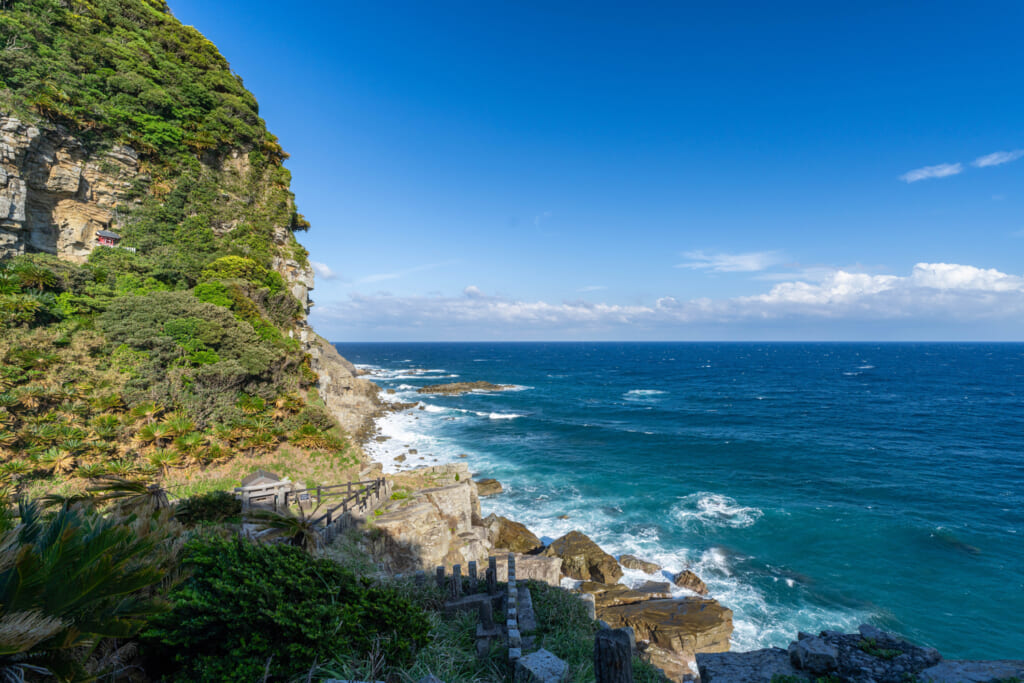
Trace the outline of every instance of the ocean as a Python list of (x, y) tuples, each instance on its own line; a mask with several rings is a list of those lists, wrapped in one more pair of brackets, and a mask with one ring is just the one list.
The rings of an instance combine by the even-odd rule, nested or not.
[[(631, 553), (676, 572), (689, 566), (706, 581), (712, 596), (734, 611), (733, 650), (787, 645), (799, 631), (852, 630), (865, 621), (938, 649), (948, 658), (1024, 658), (1024, 344), (831, 343), (339, 343), (336, 348), (351, 361), (373, 371), (388, 400), (419, 401), (422, 408), (390, 414), (377, 423), (388, 440), (367, 448), (388, 470), (464, 460), (475, 474), (500, 480), (506, 492), (482, 500), (484, 510), (514, 518), (548, 541), (577, 528), (613, 554)], [(476, 380), (515, 385), (514, 391), (446, 396), (416, 394), (415, 389), (428, 384)], [(662, 577), (626, 570), (625, 583)], [(412, 448), (419, 452), (401, 463), (394, 459)]]

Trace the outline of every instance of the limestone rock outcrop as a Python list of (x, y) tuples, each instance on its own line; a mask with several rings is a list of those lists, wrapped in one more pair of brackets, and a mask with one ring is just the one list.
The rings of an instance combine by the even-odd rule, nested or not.
[(631, 588), (623, 584), (606, 584), (589, 581), (585, 581), (578, 587), (580, 591), (594, 595), (596, 608), (600, 610), (606, 607), (641, 602), (646, 600), (670, 598), (669, 583), (660, 584), (653, 582), (648, 582), (637, 588)]
[(572, 531), (554, 541), (544, 550), (543, 555), (562, 558), (562, 573), (571, 578), (587, 581), (596, 581), (608, 584), (616, 583), (623, 575), (622, 570), (615, 558), (605, 552), (587, 536), (577, 531)]
[(691, 660), (697, 652), (724, 652), (729, 650), (729, 641), (733, 629), (732, 612), (714, 600), (698, 598), (652, 600), (615, 606), (602, 609), (598, 616), (615, 628), (626, 626), (634, 628), (637, 639), (649, 641), (657, 646), (683, 655)]
[(129, 146), (117, 145), (106, 151), (91, 152), (77, 139), (61, 127), (43, 128), (0, 113), (0, 257), (35, 251), (55, 254), (72, 261), (83, 262), (96, 245), (96, 234), (99, 230), (116, 228), (118, 223), (117, 205), (126, 202), (134, 179), (140, 175), (139, 157)]
[(311, 368), (319, 374), (318, 391), (327, 408), (338, 420), (342, 428), (359, 439), (365, 438), (373, 428), (373, 419), (383, 411), (377, 385), (357, 376), (356, 368), (339, 354), (332, 344), (311, 332), (303, 330), (305, 346), (311, 357)]
[(525, 525), (493, 513), (483, 520), (483, 525), (488, 529), (490, 541), (494, 547), (518, 553), (530, 553), (544, 546), (539, 538), (530, 531)]

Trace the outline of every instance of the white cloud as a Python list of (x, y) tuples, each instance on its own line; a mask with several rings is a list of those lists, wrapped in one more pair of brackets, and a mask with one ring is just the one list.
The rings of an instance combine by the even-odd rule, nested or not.
[(970, 163), (971, 165), (978, 168), (982, 168), (1000, 165), (1012, 162), (1024, 156), (1024, 150), (1014, 150), (1012, 151), (999, 151), (979, 157)]
[(715, 253), (711, 254), (698, 250), (683, 253), (684, 258), (690, 259), (690, 261), (676, 265), (677, 268), (706, 269), (715, 272), (754, 272), (763, 270), (783, 262), (784, 258), (780, 252), (774, 251), (735, 253)]
[(325, 263), (314, 261), (309, 261), (316, 275), (322, 279), (329, 280), (337, 279), (340, 276), (335, 272)]
[(907, 275), (861, 273), (838, 269), (816, 281), (795, 280), (775, 284), (762, 294), (724, 299), (701, 298), (686, 300), (664, 295), (652, 305), (624, 305), (607, 303), (526, 301), (487, 295), (471, 285), (459, 296), (402, 297), (354, 294), (346, 301), (318, 305), (316, 317), (339, 320), (368, 329), (425, 329), (464, 330), (465, 336), (483, 333), (498, 338), (522, 338), (525, 334), (551, 338), (570, 330), (579, 335), (659, 330), (678, 334), (699, 325), (746, 325), (770, 322), (820, 324), (825, 321), (896, 323), (930, 321), (958, 325), (969, 334), (980, 320), (997, 323), (1004, 329), (1024, 330), (1019, 323), (1024, 317), (1024, 277), (990, 269), (951, 263), (917, 263)]
[(959, 174), (964, 170), (962, 164), (958, 162), (952, 164), (946, 163), (912, 170), (900, 176), (900, 179), (908, 183), (916, 182), (921, 180), (946, 177)]

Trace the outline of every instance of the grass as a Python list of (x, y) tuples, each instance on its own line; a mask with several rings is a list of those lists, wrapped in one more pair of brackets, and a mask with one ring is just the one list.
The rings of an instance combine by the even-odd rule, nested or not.
[(891, 660), (904, 653), (900, 650), (894, 649), (879, 648), (875, 638), (864, 638), (858, 642), (857, 647), (867, 654), (882, 659)]

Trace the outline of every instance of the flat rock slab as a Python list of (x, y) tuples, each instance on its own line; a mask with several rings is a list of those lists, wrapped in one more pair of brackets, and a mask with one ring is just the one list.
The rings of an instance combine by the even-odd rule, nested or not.
[(800, 673), (791, 665), (789, 652), (779, 647), (748, 652), (724, 653), (697, 653), (696, 659), (702, 683), (770, 683), (774, 675), (799, 677)]
[(544, 648), (535, 652), (522, 657), (516, 661), (514, 678), (515, 683), (559, 683), (567, 678), (568, 670), (568, 664)]
[(986, 661), (946, 660), (921, 672), (920, 679), (926, 683), (987, 683), (991, 681), (1017, 678), (1024, 681), (1024, 660), (996, 660)]
[[(607, 584), (591, 581), (584, 581), (577, 590), (594, 595), (596, 607), (600, 609), (617, 605), (630, 604), (652, 599), (672, 598), (668, 583), (658, 584), (649, 581), (645, 585), (649, 590), (632, 589), (622, 584)], [(661, 591), (656, 590), (659, 586), (664, 586), (665, 590)], [(647, 584), (653, 584), (653, 588), (649, 586)]]
[(699, 652), (724, 652), (729, 650), (729, 640), (733, 630), (732, 611), (724, 607), (714, 600), (690, 597), (681, 599), (659, 599), (605, 608), (598, 615), (614, 628), (628, 626), (634, 628), (637, 640), (647, 640), (663, 648), (689, 656)]

